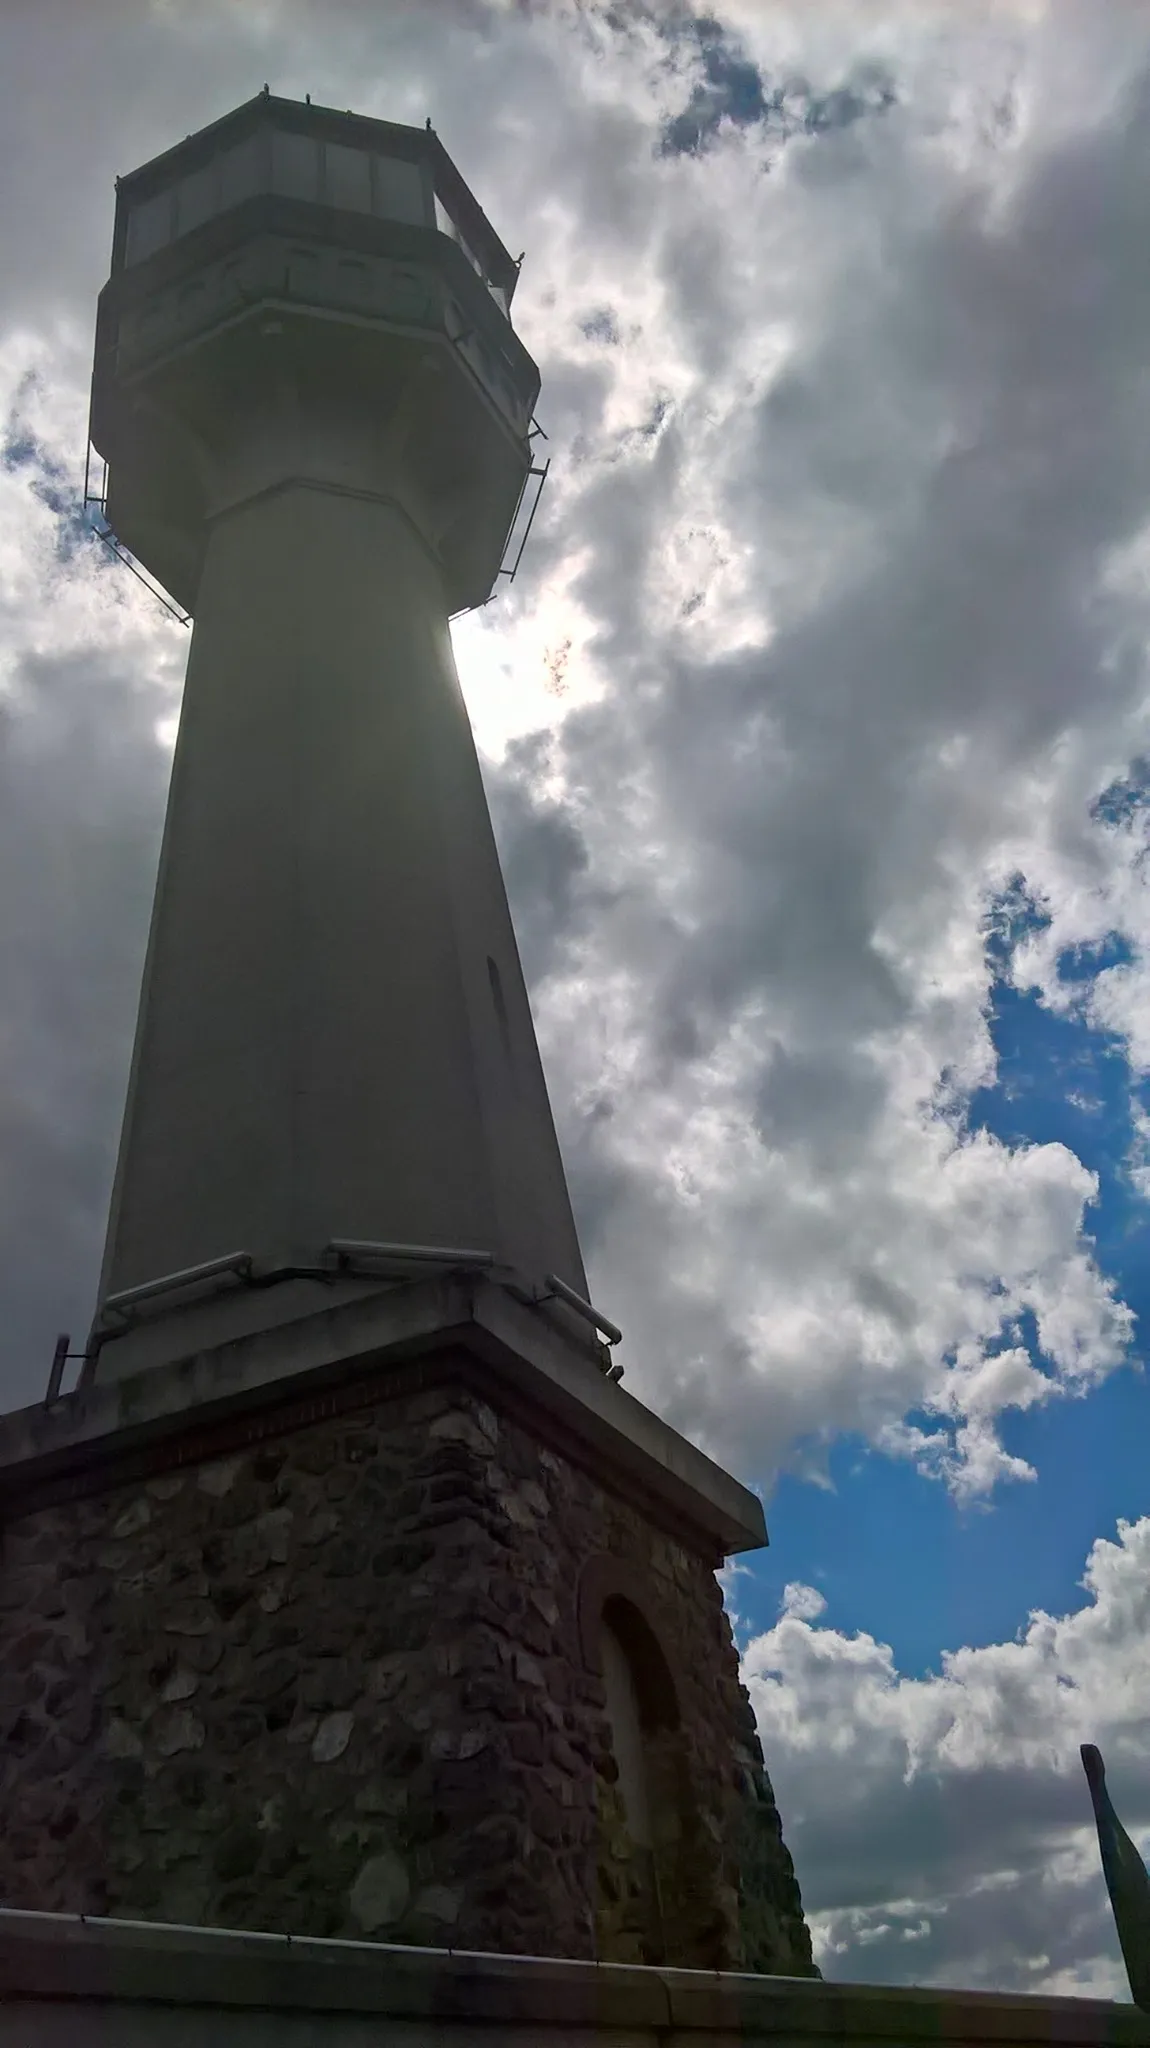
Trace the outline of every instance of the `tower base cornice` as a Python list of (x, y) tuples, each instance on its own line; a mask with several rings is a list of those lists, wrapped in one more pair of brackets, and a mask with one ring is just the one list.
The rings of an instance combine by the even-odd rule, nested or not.
[(301, 1309), (323, 1291), (317, 1283), (287, 1283), (297, 1301), (294, 1319), (128, 1377), (98, 1380), (50, 1407), (40, 1404), (0, 1417), (0, 1516), (5, 1517), (219, 1454), (457, 1379), (483, 1398), (511, 1406), (533, 1430), (581, 1464), (611, 1471), (662, 1525), (689, 1532), (692, 1545), (718, 1565), (726, 1555), (760, 1546), (768, 1540), (761, 1503), (753, 1494), (602, 1372), (597, 1346), (575, 1339), (550, 1318), (486, 1277), (449, 1276), (380, 1288), (360, 1280), (361, 1292), (330, 1307)]

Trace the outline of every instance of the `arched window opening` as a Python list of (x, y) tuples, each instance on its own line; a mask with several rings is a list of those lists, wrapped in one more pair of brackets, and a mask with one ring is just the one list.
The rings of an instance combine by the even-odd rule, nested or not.
[(597, 1783), (595, 1939), (600, 1960), (709, 1969), (730, 1967), (721, 1899), (729, 1888), (725, 1852), (714, 1831), (713, 1815), (701, 1809), (695, 1780), (690, 1721), (685, 1725), (675, 1678), (658, 1631), (664, 1619), (659, 1588), (640, 1569), (613, 1551), (589, 1556), (581, 1570), (575, 1603), (584, 1668), (602, 1684), (603, 1732), (610, 1749)]
[(618, 1782), (629, 1833), (638, 1847), (650, 1849), (652, 1842), (650, 1793), (644, 1749), (644, 1734), (638, 1689), (627, 1648), (613, 1625), (604, 1617), (601, 1644), (603, 1678), (614, 1757), (620, 1774)]
[(674, 1895), (682, 1834), (676, 1755), (680, 1743), (678, 1702), (672, 1677), (660, 1644), (640, 1609), (622, 1594), (605, 1598), (598, 1614), (597, 1660), (604, 1688), (607, 1721), (616, 1774), (607, 1805), (608, 1820), (607, 1903), (599, 1922), (606, 1953), (617, 1960), (659, 1964), (668, 1956), (663, 1893), (669, 1880)]
[(604, 1649), (609, 1638), (614, 1640), (625, 1660), (641, 1729), (649, 1733), (658, 1729), (673, 1729), (679, 1726), (678, 1699), (672, 1675), (660, 1643), (641, 1610), (626, 1596), (616, 1593), (606, 1597), (601, 1610), (601, 1645)]

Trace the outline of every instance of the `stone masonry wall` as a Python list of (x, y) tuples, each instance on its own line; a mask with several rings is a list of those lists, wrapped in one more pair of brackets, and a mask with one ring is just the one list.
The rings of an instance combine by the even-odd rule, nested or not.
[(664, 1961), (813, 1974), (809, 1940), (712, 1565), (462, 1386), (440, 1385), (254, 1442), (229, 1454), (25, 1513), (6, 1527), (0, 1552), (0, 1902), (14, 1906), (538, 1954), (626, 1959), (652, 1953), (639, 1872), (617, 1796), (602, 1682), (580, 1648), (577, 1604), (580, 1567), (605, 1553), (628, 1558), (676, 1678), (681, 1726), (652, 1736), (651, 1762), (668, 1845), (659, 1851)]

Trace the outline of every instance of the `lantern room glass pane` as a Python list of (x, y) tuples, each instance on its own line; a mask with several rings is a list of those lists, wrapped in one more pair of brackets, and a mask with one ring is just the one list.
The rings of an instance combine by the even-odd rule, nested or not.
[(374, 160), (375, 186), (375, 212), (380, 216), (420, 226), (426, 226), (423, 180), (420, 166), (407, 160), (376, 156)]
[(180, 235), (189, 232), (218, 210), (218, 163), (214, 162), (180, 180), (176, 190), (177, 219), (176, 232)]
[(319, 149), (315, 138), (286, 130), (272, 129), (272, 189), (275, 193), (298, 199), (315, 201), (319, 200)]
[(144, 260), (172, 239), (172, 217), (173, 195), (170, 188), (133, 206), (129, 216), (126, 255), (125, 261), (130, 264)]
[(368, 153), (329, 141), (325, 146), (326, 204), (345, 209), (370, 212), (372, 207), (371, 192), (371, 160)]
[(469, 245), (453, 219), (436, 193), (435, 200), (435, 217), (438, 230), (445, 234), (457, 244), (473, 269), (482, 277), (485, 275), (483, 266)]
[(261, 147), (265, 140), (264, 135), (254, 134), (222, 152), (219, 159), (220, 181), (220, 203), (223, 210), (236, 205), (264, 189), (261, 158)]
[(490, 296), (506, 318), (510, 319), (508, 295), (505, 288), (492, 282), (487, 276), (483, 264), (468, 244), (437, 192), (434, 198), (434, 213), (436, 228), (455, 242), (476, 272), (483, 280)]

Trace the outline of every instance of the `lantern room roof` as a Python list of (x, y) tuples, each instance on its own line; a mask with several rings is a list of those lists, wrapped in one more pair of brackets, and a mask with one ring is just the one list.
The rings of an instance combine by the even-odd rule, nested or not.
[(117, 180), (117, 213), (112, 265), (114, 271), (124, 263), (128, 208), (211, 161), (219, 151), (265, 125), (429, 166), (437, 194), (480, 260), (489, 279), (512, 297), (519, 269), (434, 131), (274, 96), (265, 91)]

